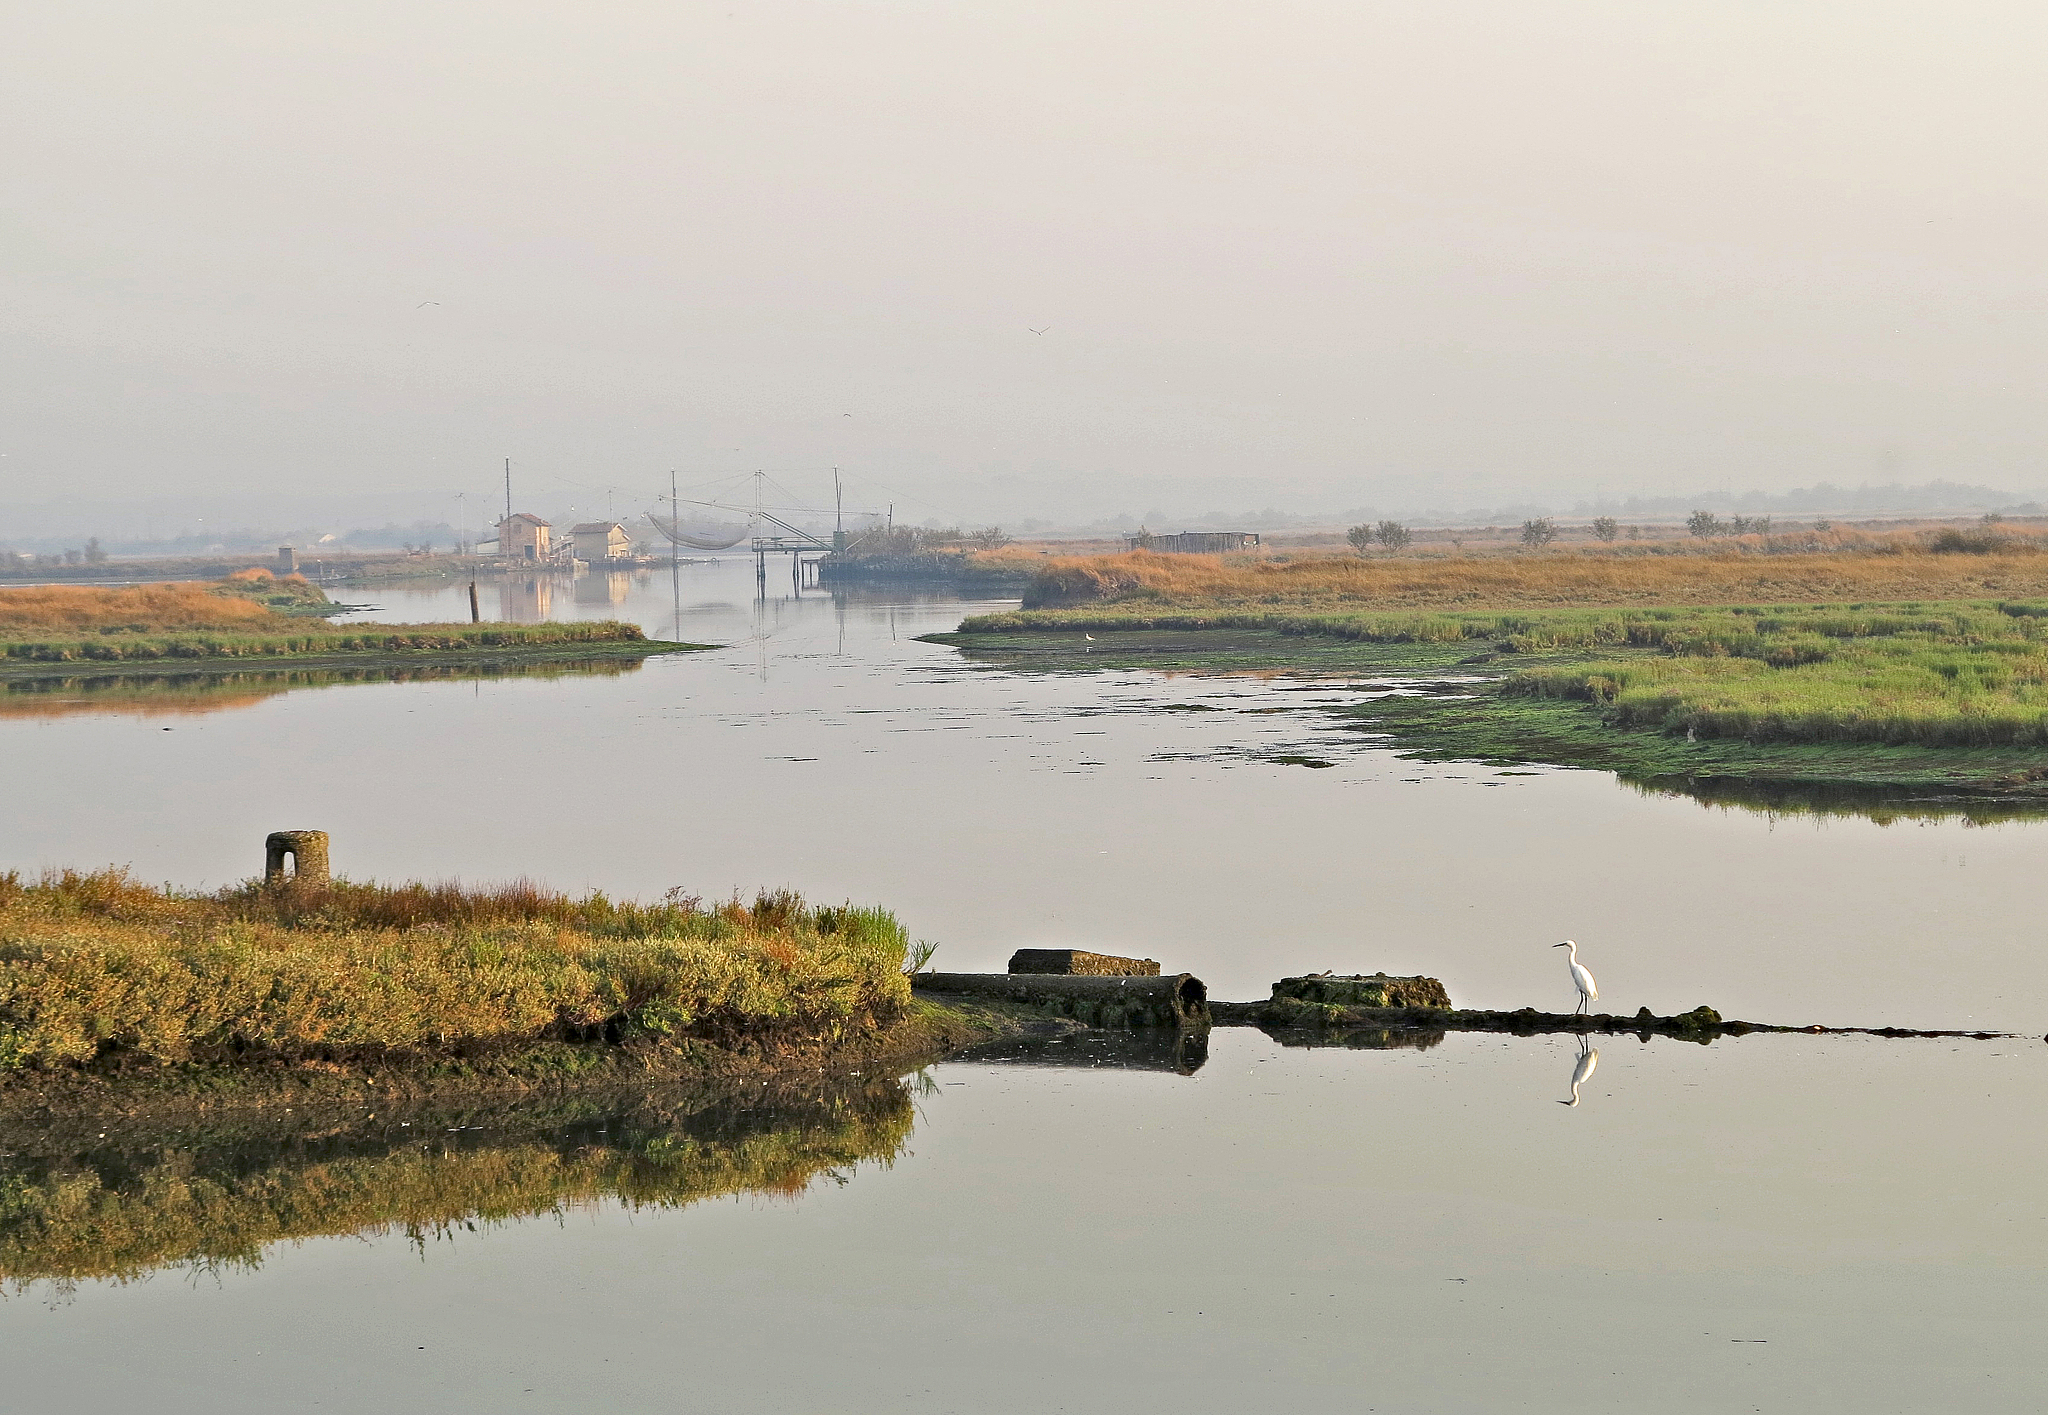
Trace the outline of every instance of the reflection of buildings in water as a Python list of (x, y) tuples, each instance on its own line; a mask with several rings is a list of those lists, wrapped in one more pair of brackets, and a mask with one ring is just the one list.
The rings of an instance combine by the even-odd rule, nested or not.
[(624, 571), (604, 571), (592, 570), (576, 577), (573, 597), (579, 605), (615, 606), (624, 603), (631, 587), (631, 575)]
[(504, 577), (497, 583), (500, 621), (519, 623), (544, 623), (551, 616), (553, 583), (547, 576)]

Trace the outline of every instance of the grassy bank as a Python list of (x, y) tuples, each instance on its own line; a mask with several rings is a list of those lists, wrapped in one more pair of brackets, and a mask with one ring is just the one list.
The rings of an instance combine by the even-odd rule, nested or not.
[(608, 621), (535, 624), (429, 624), (398, 626), (266, 626), (240, 630), (98, 632), (87, 634), (0, 637), (0, 665), (18, 671), (40, 665), (67, 663), (103, 665), (232, 660), (403, 658), (457, 654), (507, 656), (538, 650), (579, 649), (641, 656), (697, 646), (648, 640), (637, 625)]
[(39, 586), (0, 590), (0, 675), (20, 676), (47, 671), (47, 665), (79, 663), (106, 667), (215, 661), (282, 660), (338, 662), (463, 658), (478, 661), (569, 651), (631, 658), (703, 646), (650, 641), (636, 625), (613, 621), (530, 624), (423, 624), (392, 627), (332, 624), (324, 616), (344, 609), (298, 577), (276, 578), (254, 569), (212, 584), (186, 582), (123, 587)]
[(2035, 600), (1426, 612), (1126, 604), (977, 617), (943, 641), (1020, 666), (1150, 666), (1454, 675), (1458, 681), (1366, 700), (1351, 711), (1361, 726), (1390, 733), (1397, 745), (1422, 755), (1606, 767), (1637, 779), (1684, 778), (2038, 795), (2048, 788), (2048, 604)]
[(559, 895), (521, 885), (483, 891), (447, 886), (240, 887), (205, 896), (152, 888), (115, 871), (53, 873), (34, 881), (0, 874), (0, 1077), (89, 1068), (95, 1070), (476, 1060), (546, 1048), (707, 1048), (758, 1055), (868, 1043), (910, 1015), (905, 933), (885, 910), (811, 905), (785, 892), (708, 907), (686, 898), (649, 906)]

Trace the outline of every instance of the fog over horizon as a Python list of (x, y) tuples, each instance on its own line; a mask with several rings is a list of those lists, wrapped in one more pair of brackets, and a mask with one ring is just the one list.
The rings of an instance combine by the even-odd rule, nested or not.
[(521, 508), (636, 514), (676, 475), (695, 488), (759, 468), (821, 502), (841, 467), (853, 507), (895, 506), (900, 520), (1063, 524), (1257, 510), (1402, 514), (1943, 482), (2028, 500), (2048, 493), (2043, 171), (2048, 93), (2037, 72), (2048, 16), (2017, 4), (1274, 3), (1269, 5), (824, 3), (527, 5), (218, 3), (139, 7), (89, 1), (14, 15), (7, 86), (6, 416), (0, 423), (0, 537), (167, 534), (197, 519), (283, 527), (329, 519), (478, 522), (501, 505), (500, 458), (513, 457)]

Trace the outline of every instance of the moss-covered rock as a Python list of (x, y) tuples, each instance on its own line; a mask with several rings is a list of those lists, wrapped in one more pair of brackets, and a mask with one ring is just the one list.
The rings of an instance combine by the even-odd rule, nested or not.
[(1381, 972), (1373, 975), (1310, 975), (1283, 979), (1273, 985), (1273, 1000), (1286, 999), (1344, 1007), (1448, 1009), (1451, 1005), (1445, 986), (1436, 979), (1425, 977), (1394, 977)]

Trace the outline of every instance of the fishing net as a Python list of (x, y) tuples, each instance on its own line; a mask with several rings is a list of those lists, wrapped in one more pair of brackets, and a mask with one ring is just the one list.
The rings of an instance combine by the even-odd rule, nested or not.
[(749, 537), (751, 526), (747, 523), (691, 521), (680, 518), (665, 518), (648, 512), (647, 518), (656, 528), (677, 545), (700, 550), (719, 550), (733, 547)]

